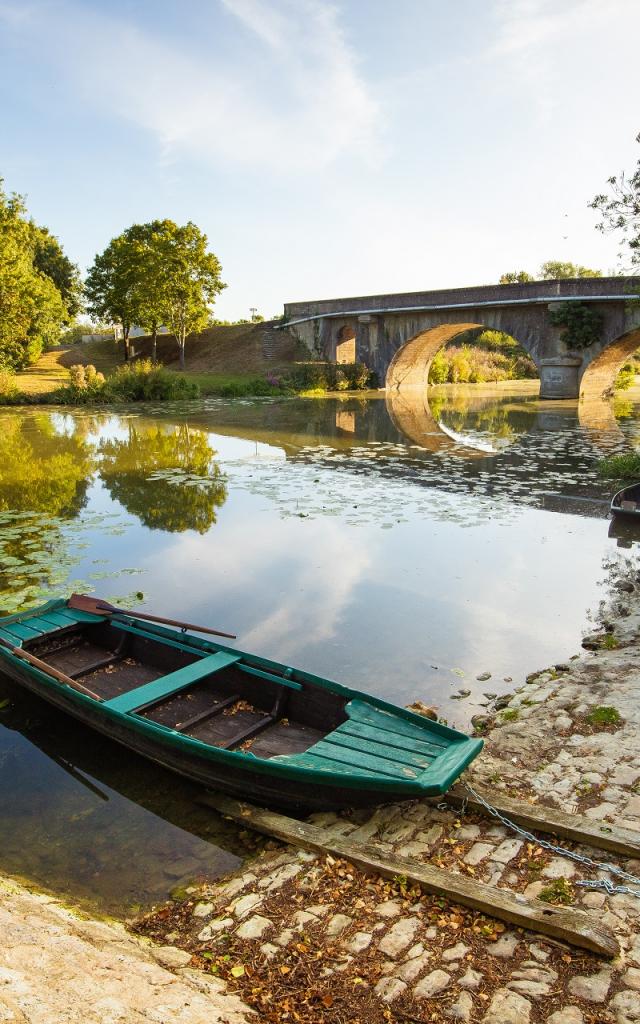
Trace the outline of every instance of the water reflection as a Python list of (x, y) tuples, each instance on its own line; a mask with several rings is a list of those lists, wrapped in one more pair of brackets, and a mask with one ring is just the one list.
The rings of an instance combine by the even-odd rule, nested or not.
[(146, 527), (174, 533), (192, 529), (203, 535), (216, 521), (216, 509), (225, 503), (227, 495), (226, 483), (216, 458), (216, 452), (209, 444), (206, 434), (185, 424), (175, 427), (165, 424), (151, 424), (129, 419), (125, 438), (103, 440), (99, 446), (99, 473), (113, 499), (118, 501)]
[[(72, 581), (72, 573), (82, 561), (87, 542), (83, 534), (101, 531), (107, 539), (127, 530), (118, 513), (119, 506), (146, 527), (172, 533), (193, 530), (203, 535), (215, 524), (217, 511), (227, 498), (226, 482), (206, 433), (187, 424), (143, 422), (137, 415), (117, 416), (23, 411), (0, 416), (0, 590), (3, 613), (10, 613), (57, 593), (61, 589), (92, 589), (94, 580), (129, 575), (137, 570), (129, 566), (103, 570), (104, 558), (95, 559), (82, 576)], [(101, 482), (114, 501), (108, 509), (100, 512), (89, 496)]]
[(0, 679), (0, 771), (5, 784), (0, 787), (0, 866), (10, 873), (36, 881), (38, 885), (111, 913), (124, 914), (166, 898), (170, 890), (199, 876), (215, 877), (232, 869), (247, 852), (236, 830), (213, 812), (196, 804), (199, 789), (92, 732)]

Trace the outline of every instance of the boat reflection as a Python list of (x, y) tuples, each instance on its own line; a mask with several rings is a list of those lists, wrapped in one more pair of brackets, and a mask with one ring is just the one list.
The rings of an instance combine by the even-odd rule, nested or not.
[(173, 888), (199, 876), (216, 877), (233, 869), (249, 851), (234, 826), (197, 803), (203, 789), (131, 753), (113, 742), (81, 726), (0, 676), (0, 767), (4, 784), (0, 789), (0, 815), (4, 824), (0, 834), (0, 867), (9, 873), (28, 877), (52, 892), (68, 892), (74, 900), (121, 914), (168, 897)]

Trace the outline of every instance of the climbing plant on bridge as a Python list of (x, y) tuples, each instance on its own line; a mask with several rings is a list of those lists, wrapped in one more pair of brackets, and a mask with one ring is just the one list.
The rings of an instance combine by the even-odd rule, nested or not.
[(553, 306), (549, 312), (551, 323), (564, 329), (559, 337), (570, 349), (585, 349), (601, 339), (602, 315), (589, 304), (577, 302), (564, 302)]

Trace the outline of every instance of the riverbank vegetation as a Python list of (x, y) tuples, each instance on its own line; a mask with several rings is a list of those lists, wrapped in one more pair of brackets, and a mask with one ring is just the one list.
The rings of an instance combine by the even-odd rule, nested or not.
[(598, 464), (598, 469), (601, 476), (606, 479), (623, 483), (629, 481), (640, 479), (640, 452), (634, 451), (601, 459)]
[(431, 364), (429, 375), (429, 384), (460, 383), (480, 383), (522, 379), (534, 379), (539, 376), (533, 360), (515, 340), (503, 332), (492, 330), (473, 329), (459, 335), (453, 343), (440, 350), (435, 356)]

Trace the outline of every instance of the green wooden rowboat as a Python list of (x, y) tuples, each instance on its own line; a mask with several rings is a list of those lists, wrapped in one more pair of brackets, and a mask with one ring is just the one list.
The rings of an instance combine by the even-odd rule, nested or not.
[[(259, 803), (301, 811), (366, 805), (443, 794), (481, 750), (482, 741), (345, 686), (269, 660), (144, 620), (133, 613), (95, 614), (73, 608), (65, 600), (54, 600), (34, 610), (0, 619), (0, 669), (18, 683), (132, 750), (201, 783)], [(24, 654), (40, 661), (39, 665), (24, 660)]]

